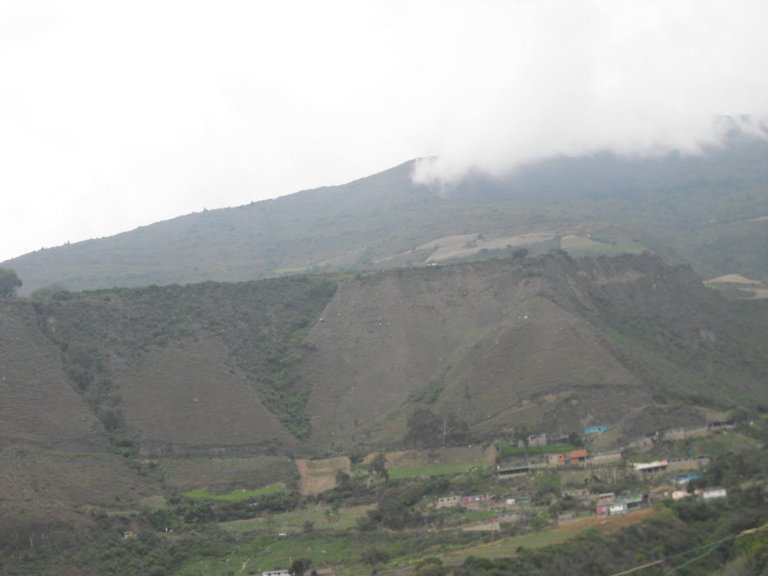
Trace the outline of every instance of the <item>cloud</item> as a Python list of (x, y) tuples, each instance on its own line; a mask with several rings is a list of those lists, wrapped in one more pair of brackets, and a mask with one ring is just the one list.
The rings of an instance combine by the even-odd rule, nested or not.
[(111, 234), (194, 211), (236, 205), (322, 185), (344, 183), (416, 157), (437, 157), (421, 164), (417, 177), (452, 179), (472, 168), (499, 175), (522, 163), (555, 154), (579, 155), (607, 149), (626, 154), (650, 154), (673, 150), (693, 153), (721, 137), (714, 115), (768, 116), (768, 76), (763, 71), (768, 39), (762, 28), (768, 19), (768, 3), (761, 0), (349, 0), (262, 2), (239, 0), (138, 0), (128, 3), (87, 0), (9, 0), (0, 7), (0, 210), (4, 223), (0, 260), (45, 246)]
[[(761, 29), (768, 16), (768, 4), (755, 2), (611, 1), (585, 2), (521, 2), (484, 6), (497, 12), (495, 20), (481, 14), (479, 23), (469, 19), (465, 25), (469, 28), (485, 24), (488, 38), (467, 48), (463, 58), (475, 64), (456, 76), (454, 89), (446, 92), (446, 107), (452, 111), (446, 137), (434, 153), (436, 157), (420, 163), (415, 172), (416, 180), (455, 179), (471, 168), (497, 174), (510, 171), (521, 164), (554, 155), (580, 156), (606, 150), (630, 156), (671, 152), (694, 153), (721, 140), (724, 133), (721, 117), (727, 115), (743, 129), (760, 132), (744, 114), (758, 123), (768, 116), (768, 78), (762, 71), (768, 39)], [(505, 23), (503, 34), (496, 26), (492, 21)]]

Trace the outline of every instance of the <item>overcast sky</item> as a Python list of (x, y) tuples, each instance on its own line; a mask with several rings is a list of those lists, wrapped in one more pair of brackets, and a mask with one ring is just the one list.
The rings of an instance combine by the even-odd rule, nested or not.
[(0, 261), (43, 247), (108, 235), (206, 208), (233, 206), (323, 185), (344, 183), (416, 157), (440, 156), (419, 170), (419, 178), (454, 178), (471, 166), (499, 174), (529, 160), (556, 154), (581, 155), (609, 149), (625, 154), (654, 154), (677, 149), (690, 154), (718, 140), (717, 114), (768, 118), (768, 2), (763, 0), (505, 1), (484, 0), (224, 1), (0, 1)]

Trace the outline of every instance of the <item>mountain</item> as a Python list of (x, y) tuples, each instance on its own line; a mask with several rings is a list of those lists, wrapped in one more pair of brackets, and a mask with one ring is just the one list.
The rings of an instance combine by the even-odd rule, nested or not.
[(490, 437), (521, 423), (532, 429), (550, 421), (551, 433), (566, 434), (594, 422), (617, 426), (675, 402), (719, 408), (746, 407), (768, 399), (764, 384), (768, 364), (759, 345), (768, 328), (765, 302), (728, 302), (706, 286), (687, 266), (669, 266), (651, 254), (576, 259), (562, 253), (344, 275), (288, 277), (243, 283), (211, 283), (73, 293), (61, 291), (2, 305), (4, 367), (2, 436), (8, 441), (87, 450), (89, 446), (122, 445), (154, 455), (264, 452), (275, 449), (291, 452), (402, 444), (408, 415), (418, 406), (460, 418), (474, 437)]
[(242, 281), (295, 273), (395, 267), (507, 254), (523, 246), (535, 254), (559, 248), (578, 254), (654, 251), (672, 262), (688, 262), (704, 279), (736, 273), (752, 279), (768, 281), (768, 141), (759, 138), (731, 136), (722, 147), (714, 147), (699, 155), (626, 158), (605, 154), (582, 158), (555, 158), (529, 165), (501, 179), (472, 174), (455, 184), (417, 184), (411, 179), (414, 161), (344, 185), (314, 189), (245, 206), (196, 213), (113, 236), (34, 252), (3, 262), (0, 266), (14, 269), (23, 280), (26, 293), (45, 286), (60, 286), (71, 290), (209, 281)]
[[(294, 276), (237, 283), (207, 283), (71, 292), (60, 290), (39, 291), (33, 299), (0, 300), (0, 550), (21, 550), (33, 546), (65, 546), (78, 527), (92, 526), (108, 514), (128, 530), (139, 510), (151, 515), (158, 497), (201, 486), (219, 486), (225, 490), (286, 480), (296, 473), (287, 457), (407, 447), (414, 443), (463, 443), (513, 437), (520, 429), (561, 437), (595, 424), (611, 426), (608, 442), (617, 447), (658, 430), (697, 425), (732, 410), (751, 412), (768, 402), (768, 363), (763, 344), (768, 338), (768, 301), (725, 299), (685, 265), (669, 265), (652, 253), (575, 259), (562, 251), (534, 257), (519, 251), (515, 256), (452, 264), (318, 276)], [(451, 436), (431, 437), (434, 431), (413, 429), (414, 414), (425, 414), (451, 423)]]

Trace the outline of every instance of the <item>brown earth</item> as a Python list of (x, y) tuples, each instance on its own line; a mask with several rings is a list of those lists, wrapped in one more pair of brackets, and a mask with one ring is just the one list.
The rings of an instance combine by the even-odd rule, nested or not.
[[(614, 357), (608, 343), (596, 327), (544, 296), (549, 287), (540, 277), (528, 275), (523, 267), (508, 265), (465, 265), (376, 275), (344, 281), (309, 336), (311, 348), (300, 369), (300, 377), (313, 387), (307, 411), (312, 415), (313, 440), (321, 444), (346, 445), (378, 436), (394, 442), (402, 438), (405, 414), (397, 412), (402, 405), (434, 385), (441, 389), (435, 408), (454, 412), (481, 431), (516, 425), (523, 401), (577, 387), (600, 387), (600, 397), (635, 395), (639, 403), (651, 400), (638, 379)], [(571, 411), (570, 421), (562, 423), (572, 429), (595, 412), (583, 405)], [(544, 413), (537, 409), (527, 415), (528, 422), (538, 422)]]
[(122, 407), (129, 425), (140, 431), (142, 443), (170, 445), (182, 450), (186, 447), (209, 446), (235, 449), (239, 446), (260, 444), (270, 439), (289, 445), (294, 441), (274, 415), (266, 409), (243, 373), (232, 364), (223, 345), (216, 340), (200, 338), (151, 350), (115, 374), (114, 380), (119, 386), (122, 397)]
[(38, 329), (32, 307), (0, 302), (0, 445), (20, 441), (50, 448), (63, 448), (79, 450), (107, 450), (107, 443), (103, 437), (101, 424), (73, 388), (62, 368), (59, 350), (48, 342)]
[(340, 471), (350, 474), (351, 470), (351, 463), (349, 458), (345, 457), (338, 457), (321, 460), (312, 460), (300, 459), (296, 460), (296, 464), (300, 478), (299, 490), (302, 495), (306, 496), (319, 494), (332, 489), (336, 486), (336, 473)]

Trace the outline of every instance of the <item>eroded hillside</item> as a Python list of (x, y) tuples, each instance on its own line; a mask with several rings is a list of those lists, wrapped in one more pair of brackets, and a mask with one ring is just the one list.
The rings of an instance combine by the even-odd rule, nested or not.
[[(320, 445), (348, 446), (356, 443), (397, 442), (403, 439), (407, 416), (418, 406), (459, 417), (480, 437), (520, 427), (562, 434), (596, 423), (638, 425), (635, 421), (667, 414), (670, 422), (684, 410), (667, 410), (667, 403), (731, 406), (765, 398), (763, 382), (767, 371), (753, 340), (756, 331), (765, 331), (765, 323), (744, 314), (744, 306), (726, 302), (704, 287), (688, 267), (669, 267), (652, 255), (573, 260), (562, 254), (553, 257), (512, 259), (378, 273), (344, 280), (308, 338), (311, 348), (300, 368), (300, 377), (312, 391), (308, 407), (313, 420), (313, 440)], [(751, 307), (764, 315), (764, 306)]]
[[(406, 435), (407, 417), (418, 407), (466, 423), (471, 437), (484, 438), (522, 426), (562, 434), (596, 423), (616, 425), (676, 412), (669, 405), (746, 406), (765, 400), (766, 361), (758, 344), (767, 333), (765, 302), (728, 302), (707, 287), (686, 267), (669, 267), (652, 254), (576, 260), (561, 252), (551, 256), (513, 258), (332, 277), (297, 277), (238, 284), (206, 284), (78, 293), (53, 292), (34, 302), (7, 303), (3, 308), (4, 392), (2, 435), (7, 441), (110, 442), (149, 454), (171, 454), (279, 450), (295, 450), (302, 445), (325, 451), (364, 445), (400, 444)], [(55, 418), (41, 417), (49, 409)]]

